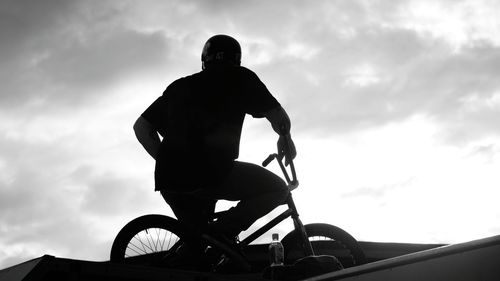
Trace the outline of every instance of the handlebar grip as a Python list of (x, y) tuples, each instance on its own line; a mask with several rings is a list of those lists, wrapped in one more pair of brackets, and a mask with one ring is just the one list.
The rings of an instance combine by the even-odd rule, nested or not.
[(274, 159), (276, 156), (276, 154), (271, 154), (262, 162), (262, 166), (265, 167), (273, 160), (274, 160)]

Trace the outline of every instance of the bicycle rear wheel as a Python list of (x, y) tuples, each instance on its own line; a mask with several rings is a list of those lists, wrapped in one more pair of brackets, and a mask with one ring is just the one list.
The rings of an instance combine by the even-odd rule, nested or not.
[[(183, 244), (183, 240), (191, 238), (198, 235), (193, 229), (189, 229), (177, 220), (167, 216), (161, 215), (144, 215), (133, 220), (124, 226), (120, 231), (116, 237), (111, 248), (110, 261), (115, 262), (158, 266), (162, 266), (164, 259), (170, 252), (174, 252)], [(199, 238), (203, 244), (212, 249), (207, 261), (213, 270), (235, 270), (243, 272), (250, 271), (251, 267), (247, 260), (236, 250), (207, 234), (201, 234)], [(230, 262), (227, 265), (228, 257)]]
[(181, 244), (180, 240), (187, 232), (178, 221), (170, 217), (162, 215), (144, 215), (133, 220), (124, 226), (120, 231), (116, 237), (111, 248), (110, 259), (113, 262), (125, 262), (129, 263), (150, 265), (154, 264), (160, 260), (170, 251), (174, 251)]
[[(307, 236), (311, 242), (315, 255), (328, 255), (335, 256), (342, 264), (344, 268), (355, 266), (365, 263), (365, 256), (363, 251), (355, 238), (345, 231), (338, 227), (328, 224), (317, 223), (305, 225)], [(282, 240), (285, 250), (285, 262), (289, 264), (300, 258), (304, 257), (305, 253), (301, 246), (300, 237), (295, 229), (285, 236)]]

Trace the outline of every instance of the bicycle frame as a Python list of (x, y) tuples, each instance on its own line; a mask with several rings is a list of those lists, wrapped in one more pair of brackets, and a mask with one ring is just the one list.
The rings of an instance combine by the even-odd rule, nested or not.
[(297, 209), (291, 194), (291, 191), (298, 187), (298, 182), (293, 161), (290, 161), (290, 168), (292, 177), (291, 180), (286, 169), (282, 161), (283, 157), (276, 154), (271, 154), (262, 164), (265, 168), (272, 160), (276, 159), (284, 175), (286, 181), (290, 190), (289, 196), (286, 201), (288, 209), (263, 226), (258, 229), (239, 243), (241, 247), (245, 247), (262, 235), (289, 217), (293, 219), (295, 229), (299, 235), (300, 240), (306, 256), (314, 255), (314, 251), (308, 237), (304, 226), (299, 217)]

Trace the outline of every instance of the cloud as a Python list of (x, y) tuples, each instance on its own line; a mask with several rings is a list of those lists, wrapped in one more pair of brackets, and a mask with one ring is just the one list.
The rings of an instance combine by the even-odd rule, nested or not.
[(54, 87), (62, 87), (64, 93), (55, 98), (64, 99), (70, 101), (79, 100), (82, 94), (86, 96), (99, 95), (98, 90), (120, 79), (124, 79), (133, 73), (147, 73), (159, 69), (164, 64), (167, 53), (166, 40), (160, 32), (149, 34), (144, 34), (130, 30), (114, 30), (107, 34), (89, 34), (87, 38), (61, 46), (57, 46), (49, 56), (39, 62), (39, 69)]
[[(308, 32), (309, 41), (305, 41), (308, 45), (321, 47), (317, 54), (308, 61), (300, 61), (286, 57), (283, 61), (274, 63), (271, 69), (264, 69), (263, 81), (269, 75), (286, 101), (291, 107), (291, 111), (296, 112), (296, 118), (300, 130), (305, 129), (305, 125), (314, 130), (344, 131), (349, 129), (359, 129), (361, 125), (379, 124), (400, 114), (407, 116), (412, 113), (402, 109), (390, 112), (386, 109), (391, 100), (399, 96), (394, 93), (397, 79), (406, 79), (406, 77), (396, 77), (400, 69), (406, 67), (425, 52), (424, 41), (419, 39), (415, 32), (371, 28), (357, 30), (353, 36), (347, 39), (333, 32), (312, 35)], [(370, 79), (371, 84), (359, 85), (363, 80)], [(328, 42), (320, 43), (321, 38), (329, 38)], [(300, 116), (308, 116), (307, 120), (300, 121)], [(364, 70), (368, 69), (370, 73), (364, 73), (359, 69)], [(307, 112), (316, 112), (310, 117)], [(404, 91), (399, 97), (405, 96)]]
[[(498, 23), (494, 1), (404, 1), (314, 1), (198, 1), (35, 1), (3, 1), (0, 10), (0, 218), (0, 259), (18, 256), (24, 259), (48, 252), (64, 256), (102, 259), (106, 257), (114, 235), (130, 218), (147, 213), (164, 211), (165, 204), (158, 193), (153, 192), (152, 175), (153, 163), (135, 142), (131, 126), (136, 117), (173, 80), (200, 70), (200, 51), (206, 39), (217, 32), (233, 35), (243, 44), (243, 64), (255, 71), (290, 114), (297, 143), (309, 144), (308, 139), (318, 140), (316, 155), (342, 157), (323, 162), (325, 176), (333, 170), (347, 171), (334, 177), (338, 186), (348, 186), (351, 191), (339, 194), (350, 203), (359, 200), (380, 204), (394, 200), (383, 208), (389, 213), (400, 207), (397, 203), (410, 193), (408, 185), (436, 186), (439, 179), (448, 186), (464, 185), (462, 178), (453, 181), (456, 167), (446, 157), (481, 163), (476, 170), (484, 171), (483, 186), (495, 181), (494, 169), (498, 154), (498, 122), (500, 113)], [(428, 167), (431, 157), (437, 157), (428, 173), (409, 183), (405, 179), (415, 177), (415, 170)], [(248, 133), (257, 139), (264, 144), (261, 134), (252, 128)], [(303, 167), (319, 165), (313, 156)], [(303, 180), (323, 181), (319, 173)], [(464, 165), (472, 185), (476, 176)], [(444, 147), (436, 148), (435, 139), (445, 140)], [(444, 180), (436, 174), (444, 172), (441, 166), (448, 167)], [(465, 149), (449, 151), (449, 144)], [(423, 120), (425, 131), (414, 120)], [(345, 217), (346, 222), (353, 223), (352, 217)], [(337, 148), (329, 152), (321, 147)]]
[(471, 148), (471, 152), (464, 157), (467, 159), (477, 160), (479, 161), (486, 164), (494, 164), (496, 159), (497, 159), (500, 154), (500, 147), (495, 143), (484, 143), (486, 144), (482, 144), (476, 145)]
[[(149, 2), (135, 5), (106, 2), (96, 5), (85, 2), (61, 5), (53, 0), (35, 14), (29, 9), (26, 18), (23, 12), (30, 2), (13, 3), (4, 13), (8, 15), (1, 33), (6, 37), (16, 35), (8, 44), (5, 52), (8, 63), (1, 70), (5, 89), (0, 97), (4, 108), (29, 102), (44, 106), (75, 105), (100, 99), (106, 88), (135, 75), (154, 75), (180, 65), (187, 60), (179, 60), (177, 56), (198, 56), (201, 45), (209, 34), (223, 32), (233, 34), (241, 40), (245, 51), (244, 62), (254, 67), (264, 81), (295, 115), (294, 121), (297, 129), (306, 132), (340, 132), (382, 125), (390, 121), (403, 120), (417, 114), (425, 114), (443, 123), (451, 139), (462, 133), (456, 126), (457, 119), (466, 120), (479, 131), (496, 133), (490, 120), (496, 118), (495, 110), (481, 111), (463, 117), (462, 102), (472, 95), (487, 99), (495, 95), (498, 53), (497, 47), (483, 37), (473, 37), (457, 54), (444, 36), (426, 33), (410, 23), (419, 17), (420, 8), (427, 7), (440, 10), (443, 6), (419, 5), (412, 1), (402, 1), (395, 5), (362, 1), (336, 2), (327, 1), (309, 5), (298, 2), (288, 3), (236, 3), (224, 1), (207, 2), (201, 1), (173, 1), (166, 3)], [(454, 5), (456, 20), (465, 20), (464, 5)], [(480, 5), (474, 5), (473, 20), (484, 13)], [(203, 22), (210, 28), (203, 30), (198, 27)], [(301, 117), (312, 111), (316, 113), (305, 119)], [(181, 21), (181, 17), (189, 17), (192, 21)], [(282, 15), (279, 19), (274, 18), (277, 11)], [(411, 19), (405, 20), (405, 15), (414, 15)], [(482, 26), (478, 20), (474, 26)], [(254, 20), (257, 13), (260, 20)], [(470, 29), (479, 32), (481, 28)]]
[(77, 202), (68, 202), (74, 200), (78, 192), (65, 185), (65, 172), (72, 164), (72, 154), (64, 148), (52, 144), (48, 145), (43, 143), (35, 144), (24, 141), (12, 140), (2, 135), (0, 139), (0, 145), (2, 149), (0, 156), (2, 175), (0, 179), (0, 216), (3, 227), (14, 228), (29, 228), (33, 222), (43, 224), (53, 219), (55, 214), (67, 213), (75, 207)]
[(478, 1), (416, 1), (407, 1), (397, 12), (396, 16), (392, 18), (392, 22), (387, 22), (387, 24), (396, 24), (403, 27), (414, 30), (426, 35), (445, 40), (455, 51), (460, 51), (462, 47), (466, 46), (471, 42), (485, 40), (497, 45), (500, 43), (498, 35), (499, 33), (499, 22), (496, 16), (500, 7), (498, 2), (490, 0)]
[(125, 172), (127, 165), (105, 168), (94, 163), (84, 164), (87, 160), (81, 157), (88, 150), (75, 151), (72, 144), (42, 143), (13, 140), (2, 135), (0, 142), (2, 149), (0, 156), (0, 170), (2, 171), (0, 179), (0, 247), (8, 250), (1, 253), (1, 267), (47, 254), (87, 259), (105, 259), (108, 255), (111, 242), (117, 232), (127, 221), (139, 214), (158, 212), (158, 206), (166, 206), (158, 194), (154, 193), (151, 182), (142, 180), (134, 174), (124, 177), (116, 171)]
[(401, 192), (401, 190), (410, 187), (413, 183), (414, 179), (410, 178), (403, 181), (391, 184), (386, 184), (382, 186), (370, 187), (361, 187), (357, 189), (343, 193), (341, 197), (347, 198), (352, 197), (360, 197), (358, 196), (367, 197), (373, 199), (382, 200), (390, 193), (396, 191)]
[[(0, 82), (4, 85), (0, 100), (1, 107), (7, 108), (33, 102), (48, 106), (69, 104), (73, 105), (86, 100), (94, 100), (99, 98), (105, 88), (135, 74), (147, 74), (162, 70), (168, 58), (168, 39), (161, 31), (137, 31), (121, 25), (120, 11), (104, 4), (92, 5), (77, 5), (72, 2), (63, 1), (59, 3), (55, 1), (32, 5), (31, 1), (20, 1), (7, 6), (3, 12), (6, 16), (0, 29), (0, 39), (5, 43), (0, 54), (4, 63), (0, 66)], [(40, 6), (36, 13), (31, 9)]]
[[(282, 95), (295, 123), (297, 130), (304, 133), (321, 132), (339, 133), (352, 130), (358, 130), (374, 126), (382, 126), (390, 122), (402, 121), (416, 115), (424, 115), (432, 118), (443, 126), (443, 130), (450, 135), (448, 141), (457, 140), (451, 135), (464, 134), (471, 138), (500, 133), (495, 123), (499, 116), (497, 97), (500, 87), (498, 80), (499, 48), (485, 41), (477, 42), (455, 54), (443, 40), (423, 37), (415, 31), (374, 26), (367, 29), (358, 30), (348, 39), (335, 37), (335, 34), (322, 34), (317, 37), (330, 38), (329, 43), (324, 43), (316, 56), (308, 61), (300, 61), (289, 58), (283, 58), (283, 62), (274, 62), (269, 69), (264, 69), (262, 77), (264, 81), (270, 78), (274, 83), (271, 88), (277, 88), (277, 92)], [(474, 128), (474, 132), (468, 133), (465, 128)], [(476, 108), (472, 111), (471, 102)], [(307, 41), (311, 46), (314, 41)]]
[[(476, 135), (476, 132), (468, 134), (459, 125), (476, 127), (478, 135), (499, 134), (493, 123), (497, 110), (478, 111), (474, 114), (464, 113), (464, 98), (474, 94), (481, 99), (492, 99), (499, 87), (496, 81), (498, 47), (484, 32), (481, 36), (468, 36), (457, 53), (455, 42), (444, 33), (428, 33), (438, 18), (422, 18), (417, 6), (418, 1), (403, 1), (396, 3), (375, 3), (364, 1), (334, 2), (320, 2), (300, 8), (299, 2), (284, 6), (279, 3), (265, 4), (269, 13), (279, 11), (281, 18), (271, 20), (267, 12), (259, 15), (261, 20), (247, 24), (256, 11), (261, 9), (258, 3), (251, 5), (230, 4), (223, 1), (219, 1), (212, 5), (206, 4), (191, 10), (195, 14), (201, 9), (210, 15), (231, 18), (235, 34), (241, 34), (245, 52), (243, 61), (256, 70), (262, 79), (286, 107), (292, 116), (295, 130), (305, 133), (327, 134), (358, 130), (404, 120), (416, 115), (426, 115), (442, 125), (444, 138), (448, 141), (456, 141), (460, 134)], [(440, 11), (450, 4), (455, 12), (454, 20), (462, 23), (460, 32), (482, 32), (480, 16), (492, 17), (489, 13), (484, 13), (483, 3), (471, 5), (446, 1), (435, 5), (418, 5), (419, 9), (430, 8)], [(413, 25), (420, 18), (425, 29)], [(467, 7), (472, 8), (474, 13), (466, 14)]]
[[(127, 178), (122, 175), (116, 175), (110, 172), (100, 173), (94, 170), (94, 168), (89, 166), (83, 166), (76, 169), (72, 176), (73, 180), (80, 185), (85, 186), (85, 190), (82, 194), (82, 198), (81, 209), (93, 215), (101, 216), (122, 216), (130, 213), (138, 209), (147, 209), (147, 205), (151, 203), (150, 200), (153, 188), (152, 185), (148, 187), (146, 183), (138, 178)], [(145, 191), (151, 191), (146, 194)], [(133, 202), (133, 208), (131, 205)]]

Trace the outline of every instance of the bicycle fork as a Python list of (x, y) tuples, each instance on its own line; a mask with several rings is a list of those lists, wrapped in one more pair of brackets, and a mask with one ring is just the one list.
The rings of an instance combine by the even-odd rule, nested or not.
[(293, 220), (295, 229), (297, 232), (298, 238), (301, 245), (304, 251), (306, 256), (310, 256), (314, 255), (314, 250), (313, 250), (311, 242), (309, 241), (305, 227), (301, 221), (294, 202), (292, 197), (290, 195), (287, 200), (287, 204), (288, 204), (290, 210), (292, 210), (291, 216)]

